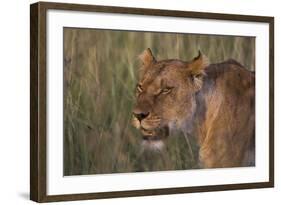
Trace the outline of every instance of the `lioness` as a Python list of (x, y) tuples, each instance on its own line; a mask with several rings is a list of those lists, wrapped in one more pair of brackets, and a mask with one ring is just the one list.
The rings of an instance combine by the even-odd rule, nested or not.
[(136, 90), (136, 104), (133, 110), (133, 125), (142, 132), (143, 140), (143, 144), (148, 146), (160, 148), (163, 144), (163, 140), (168, 137), (173, 130), (180, 130), (184, 133), (195, 137), (200, 148), (199, 153), (200, 166), (206, 168), (222, 167), (251, 166), (255, 165), (255, 74), (247, 70), (240, 64), (234, 60), (228, 60), (224, 62), (216, 64), (209, 64), (208, 58), (199, 51), (199, 56), (188, 62), (173, 59), (157, 61), (148, 47), (140, 56), (142, 64), (140, 78)]

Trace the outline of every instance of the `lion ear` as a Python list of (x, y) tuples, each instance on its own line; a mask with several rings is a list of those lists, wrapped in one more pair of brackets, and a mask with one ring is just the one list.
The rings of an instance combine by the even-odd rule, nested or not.
[(198, 56), (193, 59), (190, 65), (191, 71), (191, 75), (196, 76), (200, 75), (204, 75), (205, 73), (205, 68), (209, 66), (210, 62), (209, 64), (209, 60), (204, 54), (203, 55), (199, 49), (199, 51)]
[(151, 64), (156, 62), (156, 60), (152, 53), (151, 49), (149, 48), (145, 49), (139, 56), (139, 58), (144, 66), (149, 66)]
[(196, 90), (200, 90), (203, 84), (203, 78), (205, 74), (205, 70), (209, 65), (209, 61), (207, 57), (203, 54), (202, 54), (199, 49), (199, 53), (198, 56), (193, 59), (190, 64), (189, 63), (191, 77), (194, 84)]

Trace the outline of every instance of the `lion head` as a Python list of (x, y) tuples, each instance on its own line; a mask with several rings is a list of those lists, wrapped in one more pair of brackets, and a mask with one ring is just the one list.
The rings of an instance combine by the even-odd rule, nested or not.
[(164, 145), (163, 140), (167, 138), (172, 130), (177, 129), (181, 129), (192, 118), (196, 108), (195, 94), (201, 89), (203, 83), (204, 69), (209, 65), (207, 57), (199, 52), (199, 56), (188, 62), (173, 59), (157, 61), (148, 47), (140, 56), (141, 64), (139, 79), (136, 88), (136, 102), (133, 111), (133, 117), (132, 122), (135, 127), (140, 130), (143, 138), (143, 144), (151, 148), (160, 148)]

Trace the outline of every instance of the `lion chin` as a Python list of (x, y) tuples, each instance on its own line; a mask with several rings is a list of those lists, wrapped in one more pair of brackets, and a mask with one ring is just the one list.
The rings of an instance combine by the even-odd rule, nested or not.
[(142, 134), (142, 146), (144, 149), (145, 150), (157, 151), (161, 151), (165, 145), (164, 140), (168, 137), (169, 133), (169, 128), (165, 126), (165, 127), (158, 128), (154, 130), (145, 130), (145, 129), (141, 127), (140, 129)]
[(160, 139), (154, 139), (156, 140), (152, 139), (154, 140), (150, 139), (143, 139), (142, 141), (142, 145), (141, 143), (143, 149), (146, 150), (157, 151), (161, 151), (165, 146), (164, 142)]

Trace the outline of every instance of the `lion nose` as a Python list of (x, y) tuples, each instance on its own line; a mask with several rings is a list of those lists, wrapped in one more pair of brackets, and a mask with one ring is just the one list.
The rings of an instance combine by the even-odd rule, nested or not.
[(149, 114), (149, 112), (144, 113), (146, 112), (133, 112), (134, 116), (140, 121), (147, 117)]

